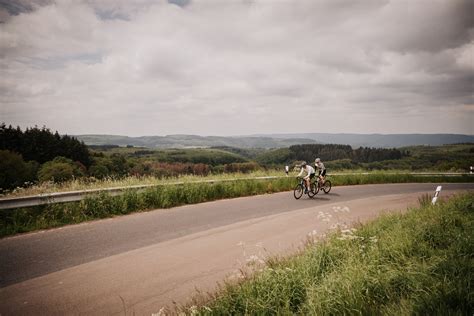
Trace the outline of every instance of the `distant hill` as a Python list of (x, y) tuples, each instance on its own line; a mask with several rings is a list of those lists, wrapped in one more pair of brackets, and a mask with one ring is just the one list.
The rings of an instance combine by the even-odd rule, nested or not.
[(88, 145), (116, 145), (123, 146), (132, 145), (137, 147), (160, 148), (191, 148), (214, 147), (220, 147), (224, 146), (228, 147), (245, 148), (276, 148), (287, 147), (298, 144), (314, 144), (318, 142), (314, 140), (301, 138), (295, 139), (289, 137), (284, 138), (268, 137), (264, 136), (254, 137), (252, 136), (234, 137), (205, 136), (189, 135), (146, 136), (134, 137), (111, 135), (77, 135), (76, 137)]
[(148, 136), (134, 137), (111, 135), (77, 135), (76, 137), (88, 145), (115, 145), (124, 146), (131, 145), (140, 147), (157, 148), (186, 148), (215, 147), (224, 146), (242, 148), (278, 148), (287, 147), (300, 144), (314, 144), (318, 143), (329, 144), (345, 144), (350, 145), (355, 148), (360, 147), (377, 147), (388, 148), (418, 145), (429, 145), (433, 146), (446, 144), (463, 143), (474, 143), (474, 135), (450, 134), (340, 134), (318, 133), (305, 133), (303, 134), (268, 134), (245, 136), (222, 137), (217, 136), (178, 135), (156, 136)]
[[(267, 137), (273, 137), (281, 139), (292, 138), (303, 138), (315, 140), (319, 143), (328, 144), (345, 144), (350, 145), (355, 148), (362, 147), (379, 147), (386, 148), (401, 147), (419, 145), (426, 145), (435, 146), (447, 144), (466, 143), (474, 143), (474, 135), (452, 134), (351, 134), (309, 133), (304, 133), (300, 134), (276, 134), (264, 135)], [(261, 136), (259, 135), (251, 135), (254, 136)]]

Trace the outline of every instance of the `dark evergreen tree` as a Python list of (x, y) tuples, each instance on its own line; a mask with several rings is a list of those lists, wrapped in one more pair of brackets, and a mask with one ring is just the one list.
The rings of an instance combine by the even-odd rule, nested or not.
[(23, 132), (20, 127), (14, 128), (11, 125), (7, 127), (4, 122), (0, 126), (0, 149), (7, 150), (21, 154), (26, 161), (36, 161), (42, 164), (53, 159), (58, 156), (62, 156), (79, 162), (88, 168), (91, 164), (91, 158), (87, 146), (75, 138), (67, 135), (61, 136), (57, 131), (53, 134), (50, 130), (45, 127), (39, 128), (36, 126), (32, 128), (28, 128)]

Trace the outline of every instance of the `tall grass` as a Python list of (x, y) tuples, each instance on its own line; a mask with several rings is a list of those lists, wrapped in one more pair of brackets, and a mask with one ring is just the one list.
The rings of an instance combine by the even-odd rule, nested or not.
[(269, 261), (263, 271), (249, 276), (238, 284), (227, 284), (207, 302), (200, 307), (182, 308), (181, 312), (208, 315), (286, 315), (293, 314), (316, 315), (472, 315), (474, 308), (474, 194), (469, 193), (434, 206), (428, 204), (403, 214), (388, 215), (354, 230), (346, 230), (335, 233), (318, 243), (310, 245), (300, 255), (280, 260), (276, 259)]
[(177, 177), (161, 178), (150, 176), (132, 176), (121, 178), (116, 178), (112, 177), (100, 180), (93, 178), (80, 178), (61, 183), (45, 182), (30, 185), (29, 187), (19, 188), (5, 194), (1, 197), (15, 197), (42, 194), (92, 189), (100, 189), (141, 185), (159, 185), (172, 184), (178, 182), (185, 182), (189, 183), (210, 180), (217, 180), (240, 179), (267, 176), (281, 176), (283, 172), (274, 170), (272, 171), (257, 171), (249, 173), (225, 173), (205, 176), (189, 175), (184, 175)]

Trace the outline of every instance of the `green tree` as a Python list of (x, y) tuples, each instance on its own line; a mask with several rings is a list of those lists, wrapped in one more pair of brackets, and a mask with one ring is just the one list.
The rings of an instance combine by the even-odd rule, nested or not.
[(23, 186), (25, 182), (34, 181), (36, 177), (36, 172), (38, 168), (38, 164), (34, 162), (25, 162), (20, 154), (15, 153), (7, 150), (0, 150), (0, 191), (12, 189), (18, 187)]
[(80, 164), (74, 162), (70, 159), (61, 156), (54, 159), (43, 164), (40, 169), (38, 173), (38, 177), (40, 181), (47, 181), (62, 182), (73, 179), (75, 177), (79, 177), (84, 176), (84, 173), (80, 165)]

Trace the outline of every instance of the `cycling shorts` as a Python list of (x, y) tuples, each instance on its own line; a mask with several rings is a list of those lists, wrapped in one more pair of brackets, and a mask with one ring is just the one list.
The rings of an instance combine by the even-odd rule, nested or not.
[(320, 169), (319, 174), (318, 176), (323, 176), (323, 178), (326, 174), (326, 169), (325, 169), (321, 171)]

